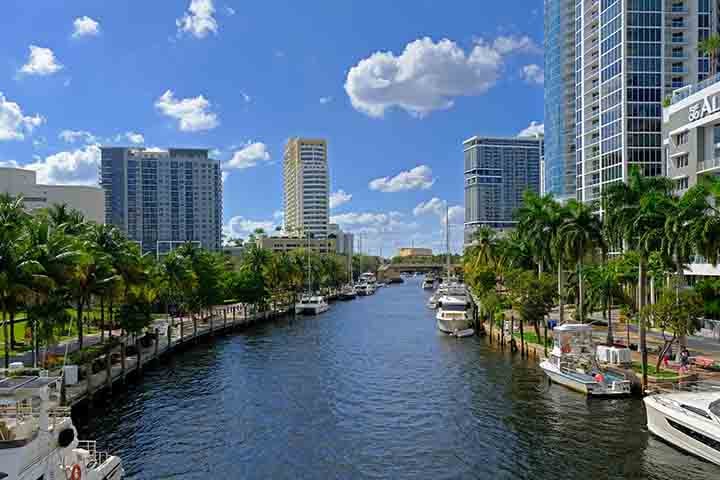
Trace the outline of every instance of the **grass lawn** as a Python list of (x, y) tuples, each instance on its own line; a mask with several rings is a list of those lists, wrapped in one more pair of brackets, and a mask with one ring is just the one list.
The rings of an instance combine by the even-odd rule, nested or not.
[[(544, 335), (541, 331), (541, 338), (538, 338), (534, 330), (534, 329), (530, 331), (525, 331), (523, 336), (526, 343), (531, 343), (542, 346), (543, 344), (543, 339)], [(548, 331), (548, 341), (547, 345), (552, 347), (553, 341), (552, 335)], [(515, 332), (514, 336), (519, 344), (521, 338), (519, 332)]]
[[(60, 342), (69, 339), (75, 338), (77, 335), (77, 328), (75, 322), (73, 321), (69, 323), (68, 328), (56, 332), (56, 342)], [(14, 330), (16, 342), (25, 343), (25, 334), (27, 326), (27, 322), (23, 320), (21, 321), (16, 321)], [(28, 343), (15, 347), (17, 348), (11, 350), (11, 355), (21, 354), (30, 351), (32, 348), (32, 344)], [(0, 353), (4, 354), (5, 348), (4, 349), (5, 343), (4, 330), (0, 324)], [(86, 325), (83, 331), (84, 335), (94, 334), (99, 332), (98, 328), (91, 327)]]
[[(654, 364), (648, 364), (647, 371), (649, 376), (652, 376), (658, 378), (676, 378), (679, 376), (677, 371), (668, 369), (657, 371)], [(633, 370), (638, 373), (642, 373), (642, 368), (640, 362), (633, 362)]]

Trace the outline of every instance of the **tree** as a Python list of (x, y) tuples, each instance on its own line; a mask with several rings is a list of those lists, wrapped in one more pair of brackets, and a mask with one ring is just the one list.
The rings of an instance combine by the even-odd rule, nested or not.
[(711, 35), (706, 39), (699, 42), (698, 47), (700, 53), (708, 57), (710, 70), (710, 76), (713, 77), (717, 72), (718, 53), (720, 52), (720, 36), (716, 33)]
[(539, 326), (540, 322), (544, 322), (545, 317), (552, 309), (555, 299), (555, 285), (551, 276), (544, 274), (538, 276), (531, 271), (514, 270), (507, 275), (507, 286), (511, 303), (520, 316), (521, 320), (528, 324), (532, 324), (535, 330), (537, 338), (541, 338)]
[(620, 286), (619, 279), (620, 277), (618, 261), (614, 260), (608, 262), (590, 267), (586, 271), (586, 278), (591, 294), (603, 299), (602, 300), (605, 313), (606, 311), (608, 325), (606, 343), (610, 345), (614, 344), (614, 337), (612, 317), (612, 313), (613, 300), (617, 298), (624, 298), (623, 292)]
[[(703, 313), (703, 305), (702, 298), (697, 293), (684, 291), (678, 295), (673, 291), (666, 290), (661, 296), (659, 301), (655, 304), (646, 306), (643, 311), (643, 323), (650, 321), (657, 327), (662, 328), (664, 344), (660, 351), (656, 365), (656, 371), (660, 370), (663, 359), (670, 349), (673, 343), (679, 338), (694, 334), (701, 326), (701, 320)], [(669, 338), (667, 333), (672, 334)]]
[(585, 258), (599, 248), (605, 251), (602, 229), (602, 224), (598, 216), (593, 213), (593, 208), (572, 198), (565, 207), (566, 213), (558, 229), (557, 237), (558, 247), (566, 257), (570, 259), (576, 264), (577, 282), (577, 312), (576, 319), (584, 323), (585, 313), (583, 306), (584, 298), (583, 263)]
[[(672, 211), (671, 202), (672, 182), (666, 177), (644, 177), (637, 168), (631, 170), (628, 181), (614, 183), (603, 192), (603, 203), (605, 210), (605, 226), (611, 244), (634, 249), (638, 255), (637, 311), (641, 311), (645, 303), (646, 269), (648, 257), (652, 251), (660, 250), (665, 230), (665, 225), (668, 212)], [(640, 321), (640, 346), (642, 362), (643, 389), (647, 384), (647, 350), (645, 322)]]

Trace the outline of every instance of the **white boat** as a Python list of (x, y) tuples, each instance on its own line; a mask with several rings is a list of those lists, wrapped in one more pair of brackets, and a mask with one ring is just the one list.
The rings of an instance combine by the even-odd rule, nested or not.
[(70, 415), (70, 407), (57, 407), (61, 377), (18, 376), (0, 379), (0, 478), (7, 480), (69, 479), (74, 480), (120, 480), (124, 474), (120, 458), (97, 450), (95, 441), (80, 441)]
[(357, 296), (357, 292), (355, 288), (351, 285), (345, 285), (341, 290), (338, 297), (339, 299), (344, 301), (351, 300), (355, 299)]
[(367, 285), (363, 283), (359, 283), (354, 287), (358, 296), (367, 296), (368, 294)]
[(622, 377), (603, 370), (597, 365), (595, 348), (592, 341), (592, 326), (587, 324), (566, 324), (554, 328), (554, 345), (549, 358), (543, 360), (539, 365), (550, 379), (554, 382), (590, 396), (622, 396), (631, 394), (631, 382)]
[(377, 287), (375, 282), (368, 282), (366, 285), (366, 289), (367, 295), (372, 295), (376, 293)]
[(425, 290), (431, 290), (435, 288), (435, 283), (434, 279), (428, 276), (426, 276), (423, 281), (421, 287)]
[(467, 301), (463, 298), (444, 295), (438, 301), (438, 310), (436, 314), (436, 323), (439, 330), (445, 333), (454, 335), (458, 332), (469, 329), (471, 325), (471, 322), (467, 312)]
[(471, 328), (467, 329), (455, 332), (453, 335), (458, 338), (462, 338), (471, 336), (475, 335), (475, 330)]
[(647, 415), (647, 425), (650, 432), (662, 440), (682, 450), (720, 466), (720, 389), (712, 392), (688, 392), (652, 395), (644, 398)]
[(302, 295), (300, 302), (296, 303), (295, 308), (296, 313), (301, 314), (308, 314), (317, 315), (328, 310), (329, 306), (325, 298), (319, 295)]
[(440, 297), (436, 294), (433, 294), (428, 300), (428, 301), (426, 305), (428, 308), (433, 310), (437, 309), (438, 305), (438, 301)]

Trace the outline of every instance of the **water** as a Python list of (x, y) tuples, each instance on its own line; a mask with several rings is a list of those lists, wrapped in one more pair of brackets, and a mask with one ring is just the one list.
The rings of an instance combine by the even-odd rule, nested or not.
[(644, 410), (640, 400), (591, 400), (556, 385), (550, 387), (535, 363), (498, 351), (478, 338), (454, 339), (437, 334), (432, 313), (424, 307), (427, 296), (414, 278), (405, 284), (379, 290), (376, 295), (332, 306), (331, 311), (320, 316), (280, 320), (201, 344), (146, 371), (145, 377), (107, 404), (93, 407), (77, 419), (83, 438), (96, 438), (101, 446), (121, 456), (129, 479), (349, 479), (353, 478), (428, 479), (480, 479), (677, 478), (720, 478), (719, 468), (683, 454), (647, 435)]

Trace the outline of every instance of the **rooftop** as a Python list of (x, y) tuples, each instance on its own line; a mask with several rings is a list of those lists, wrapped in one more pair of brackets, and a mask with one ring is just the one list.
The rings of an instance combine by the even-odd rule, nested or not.
[(673, 91), (670, 104), (673, 105), (681, 101), (695, 93), (699, 92), (706, 88), (719, 82), (720, 82), (720, 72), (714, 76), (706, 79), (698, 83), (684, 86)]

